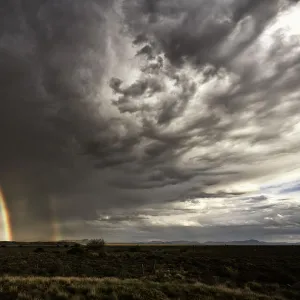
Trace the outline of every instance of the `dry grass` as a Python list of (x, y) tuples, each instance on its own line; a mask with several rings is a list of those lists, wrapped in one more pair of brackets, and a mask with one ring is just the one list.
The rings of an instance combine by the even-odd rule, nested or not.
[(148, 300), (189, 299), (193, 300), (200, 299), (206, 300), (211, 299), (247, 299), (251, 300), (260, 299), (258, 300), (285, 299), (280, 297), (264, 295), (245, 289), (233, 289), (223, 286), (209, 286), (201, 283), (191, 284), (160, 283), (156, 282), (144, 281), (136, 279), (130, 279), (122, 280), (115, 278), (104, 278), (100, 279), (96, 278), (56, 277), (52, 278), (42, 277), (6, 277), (0, 278), (0, 300), (21, 299), (31, 300), (46, 299), (100, 299), (123, 300)]

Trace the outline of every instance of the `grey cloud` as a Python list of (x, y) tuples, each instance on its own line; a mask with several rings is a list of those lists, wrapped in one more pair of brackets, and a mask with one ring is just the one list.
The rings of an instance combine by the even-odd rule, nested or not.
[[(173, 240), (177, 240), (179, 236), (187, 240), (195, 240), (204, 242), (210, 240), (213, 236), (213, 240), (218, 241), (243, 240), (250, 239), (265, 240), (269, 241), (276, 240), (286, 240), (288, 236), (293, 236), (296, 241), (299, 237), (299, 228), (295, 227), (280, 227), (282, 226), (267, 228), (263, 228), (259, 226), (241, 225), (236, 226), (219, 226), (207, 228), (204, 230), (200, 227), (184, 227), (186, 228), (178, 227), (165, 228), (159, 227), (148, 227), (148, 236), (154, 236), (159, 238), (157, 239)], [(159, 234), (159, 232), (163, 232), (163, 234)], [(145, 227), (140, 229), (145, 230)], [(145, 235), (143, 233), (143, 238)]]
[[(182, 0), (174, 1), (155, 1), (154, 5), (152, 1), (127, 1), (124, 5), (128, 11), (132, 11), (132, 16), (142, 16), (139, 18), (132, 18), (128, 21), (136, 31), (141, 31), (143, 35), (153, 36), (173, 63), (177, 63), (181, 62), (185, 59), (191, 59), (198, 64), (213, 62), (215, 64), (227, 63), (241, 51), (251, 44), (264, 28), (269, 20), (276, 15), (278, 2), (269, 0), (259, 1), (246, 0), (244, 1), (233, 1), (221, 3), (217, 1), (191, 1), (187, 2)], [(227, 56), (218, 56), (218, 49), (234, 29), (237, 24), (248, 16), (253, 17), (255, 23), (253, 32), (247, 36), (240, 37), (241, 41), (237, 39), (237, 43)], [(144, 15), (151, 15), (147, 22), (144, 21)]]
[[(14, 230), (17, 238), (30, 233), (31, 223), (51, 223), (54, 216), (50, 204), (53, 198), (57, 200), (55, 217), (65, 221), (81, 216), (83, 220), (95, 220), (98, 211), (112, 211), (121, 207), (138, 210), (140, 206), (151, 203), (173, 203), (178, 200), (221, 197), (230, 199), (244, 193), (221, 190), (218, 185), (229, 185), (239, 180), (259, 177), (263, 172), (262, 167), (250, 172), (249, 164), (274, 158), (279, 154), (297, 152), (299, 140), (287, 144), (283, 138), (293, 130), (300, 107), (297, 100), (299, 71), (299, 43), (285, 43), (276, 35), (271, 49), (263, 59), (250, 54), (258, 47), (260, 36), (279, 15), (278, 1), (204, 1), (112, 1), (88, 0), (83, 2), (35, 0), (29, 2), (13, 0), (2, 2), (0, 13), (0, 139), (0, 183), (4, 190), (12, 216)], [(255, 146), (263, 148), (261, 152), (250, 152)], [(41, 233), (47, 231), (45, 224), (41, 227)], [(263, 203), (263, 197), (252, 200)], [(225, 87), (227, 78), (233, 82)], [(26, 222), (28, 229), (20, 230)], [(290, 0), (286, 7), (293, 7)], [(212, 193), (207, 188), (216, 188)], [(244, 133), (239, 129), (250, 129)]]
[[(299, 207), (285, 207), (278, 208), (276, 203), (264, 208), (259, 204), (251, 206), (243, 207), (248, 209), (244, 211), (236, 200), (237, 207), (231, 205), (235, 202), (229, 201), (231, 209), (225, 213), (226, 207), (213, 206), (203, 210), (196, 209), (172, 208), (167, 206), (161, 207), (140, 209), (133, 214), (127, 214), (123, 212), (121, 215), (112, 215), (108, 217), (99, 217), (99, 220), (93, 223), (94, 228), (98, 226), (105, 230), (103, 232), (109, 231), (113, 236), (121, 230), (129, 232), (134, 236), (138, 236), (140, 241), (152, 239), (171, 240), (194, 240), (202, 242), (213, 239), (219, 241), (252, 239), (267, 240), (297, 240), (300, 234), (299, 222), (297, 220), (297, 216), (299, 212)], [(173, 222), (175, 222), (185, 216), (186, 220), (193, 220), (198, 222), (198, 225), (183, 226), (175, 225), (174, 223), (168, 223), (168, 216), (173, 216)], [(157, 224), (155, 220), (160, 220), (161, 224)], [(128, 241), (125, 236), (124, 242)], [(246, 220), (245, 213), (248, 217)], [(198, 203), (202, 203), (200, 199)], [(153, 218), (156, 218), (153, 223)]]
[(263, 195), (258, 195), (260, 196), (247, 197), (240, 200), (246, 200), (248, 202), (258, 203), (258, 202), (267, 200), (268, 198), (267, 196)]
[[(115, 242), (162, 240), (170, 241), (183, 240), (204, 242), (212, 240), (215, 241), (238, 241), (250, 239), (254, 239), (268, 241), (289, 241), (294, 242), (298, 240), (300, 235), (299, 227), (291, 226), (270, 226), (266, 228), (256, 225), (239, 225), (235, 226), (214, 226), (205, 228), (192, 226), (185, 227), (179, 226), (172, 226), (168, 227), (160, 226), (143, 226), (130, 228), (124, 227), (106, 227), (103, 231), (103, 235), (108, 241)], [(91, 232), (95, 234), (97, 226), (91, 226)]]
[[(5, 1), (1, 6), (1, 10), (0, 57), (1, 70), (0, 81), (0, 116), (1, 120), (0, 133), (1, 139), (0, 162), (2, 166), (0, 177), (1, 185), (5, 191), (12, 216), (12, 220), (16, 233), (23, 223), (32, 219), (38, 222), (51, 222), (51, 213), (49, 207), (49, 198), (52, 194), (68, 191), (85, 173), (86, 169), (81, 167), (85, 160), (76, 154), (80, 151), (79, 143), (92, 133), (96, 122), (92, 112), (96, 107), (90, 99), (96, 96), (95, 82), (101, 82), (104, 65), (101, 61), (95, 62), (99, 52), (105, 55), (105, 32), (104, 27), (105, 19), (103, 8), (110, 9), (108, 3), (93, 1), (83, 4), (71, 4), (69, 0), (54, 4), (50, 1)], [(22, 221), (18, 214), (18, 202), (27, 199), (27, 211)], [(17, 233), (16, 238), (22, 238)]]

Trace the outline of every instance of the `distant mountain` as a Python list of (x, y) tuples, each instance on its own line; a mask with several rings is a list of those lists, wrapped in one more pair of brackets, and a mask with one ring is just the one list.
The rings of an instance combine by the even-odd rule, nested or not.
[(221, 242), (212, 241), (208, 241), (203, 244), (207, 245), (240, 245), (265, 245), (269, 244), (269, 243), (262, 241), (255, 240), (253, 239), (249, 239), (251, 240), (235, 241), (229, 241), (225, 242), (221, 241)]
[(181, 240), (179, 241), (157, 241), (141, 242), (136, 242), (133, 244), (144, 244), (161, 245), (200, 245), (200, 243), (196, 241), (187, 241)]
[(236, 241), (218, 242), (210, 241), (203, 243), (206, 245), (300, 245), (300, 243), (296, 243), (280, 242), (268, 242), (251, 239), (250, 240)]
[(139, 242), (134, 243), (137, 244), (149, 244), (156, 245), (154, 244), (167, 245), (217, 245), (243, 245), (247, 246), (256, 245), (300, 245), (300, 243), (296, 243), (278, 242), (269, 242), (261, 241), (253, 239), (248, 239), (250, 240), (234, 241), (209, 241), (202, 243), (195, 241), (187, 241), (183, 240), (177, 241), (159, 241)]
[[(300, 241), (299, 243), (277, 242), (269, 242), (261, 241), (253, 239), (248, 239), (250, 240), (232, 241), (208, 241), (201, 243), (202, 242), (184, 240), (170, 241), (155, 240), (146, 242), (140, 242), (138, 241), (126, 243), (116, 243), (119, 245), (135, 244), (144, 245), (200, 245), (208, 245), (206, 246), (212, 245), (210, 246), (219, 245), (246, 245), (244, 246), (258, 245), (300, 245)], [(62, 242), (66, 242), (79, 243), (85, 245), (89, 242), (89, 239), (83, 239), (81, 240), (69, 240), (59, 241)]]
[[(175, 241), (161, 241), (157, 240), (146, 242), (140, 242), (118, 243), (114, 244), (121, 245), (127, 245), (131, 244), (138, 245), (183, 245), (191, 246), (193, 245), (196, 246), (223, 246), (227, 245), (246, 246), (291, 246), (300, 246), (300, 242), (296, 243), (280, 242), (268, 242), (251, 239), (250, 240), (234, 241), (209, 241), (202, 243), (195, 241), (187, 241), (183, 240)], [(77, 243), (82, 245), (86, 245), (90, 240), (88, 239), (83, 239), (79, 240), (63, 240), (56, 242), (10, 242), (0, 241), (0, 247), (4, 245), (9, 246), (17, 246), (21, 244), (25, 246), (29, 246), (33, 244), (37, 245), (41, 245), (46, 246), (44, 245), (67, 244), (72, 244)]]

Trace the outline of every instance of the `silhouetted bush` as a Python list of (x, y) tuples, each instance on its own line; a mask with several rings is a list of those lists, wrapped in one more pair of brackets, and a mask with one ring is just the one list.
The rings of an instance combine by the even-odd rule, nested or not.
[(141, 247), (138, 245), (134, 246), (131, 246), (129, 249), (130, 252), (140, 252), (141, 251)]
[(41, 253), (46, 251), (42, 248), (40, 247), (39, 247), (35, 249), (34, 252), (37, 253)]
[(67, 250), (67, 254), (78, 255), (84, 253), (84, 249), (82, 247), (78, 247), (77, 246), (73, 247), (71, 249)]
[(89, 249), (98, 250), (103, 250), (105, 246), (105, 242), (104, 239), (93, 239), (89, 241), (86, 246), (88, 250)]

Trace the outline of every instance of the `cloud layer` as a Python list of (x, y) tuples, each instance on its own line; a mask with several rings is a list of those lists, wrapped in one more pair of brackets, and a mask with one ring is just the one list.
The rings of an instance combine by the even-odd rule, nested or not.
[(246, 0), (206, 1), (150, 1), (110, 1), (90, 0), (79, 2), (65, 0), (60, 2), (11, 0), (4, 2), (0, 11), (0, 97), (0, 166), (0, 183), (5, 193), (11, 213), (14, 231), (16, 239), (49, 238), (53, 235), (53, 222), (59, 223), (63, 237), (87, 237), (102, 235), (111, 239), (151, 239), (171, 237), (175, 239), (212, 239), (226, 236), (234, 238), (242, 236), (251, 237), (258, 232), (259, 237), (281, 239), (299, 235), (299, 225), (295, 220), (295, 213), (299, 209), (296, 196), (290, 196), (290, 181), (284, 181), (283, 193), (260, 192), (264, 185), (275, 182), (277, 187), (289, 173), (294, 181), (299, 180), (299, 162), (297, 158), (300, 144), (300, 114), (298, 78), (300, 71), (300, 46), (298, 22), (300, 7), (297, 1)]

